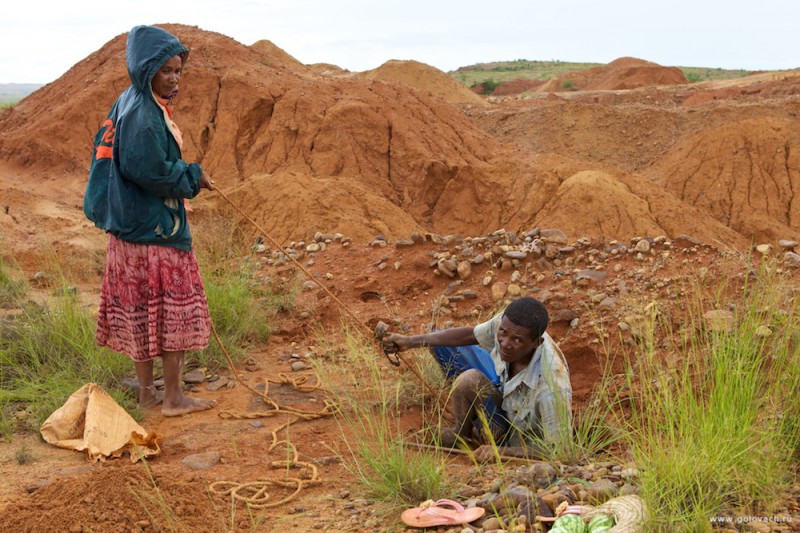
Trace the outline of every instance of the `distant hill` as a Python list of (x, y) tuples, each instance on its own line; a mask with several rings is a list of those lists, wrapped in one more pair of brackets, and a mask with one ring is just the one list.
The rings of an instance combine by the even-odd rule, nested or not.
[[(483, 93), (492, 93), (501, 84), (520, 79), (547, 81), (571, 72), (576, 72), (598, 67), (604, 65), (599, 63), (587, 63), (555, 61), (533, 61), (522, 59), (517, 60), (483, 63), (462, 67), (447, 73), (457, 81), (470, 88), (483, 84)], [(681, 70), (688, 81), (694, 82), (740, 78), (749, 75), (752, 71), (701, 67), (676, 67)]]
[(43, 85), (41, 84), (11, 83), (7, 83), (5, 84), (0, 84), (0, 105), (13, 105), (29, 94), (35, 91)]

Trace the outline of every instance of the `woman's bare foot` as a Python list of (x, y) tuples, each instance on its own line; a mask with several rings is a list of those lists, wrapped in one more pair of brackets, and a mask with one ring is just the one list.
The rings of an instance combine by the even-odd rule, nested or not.
[(173, 417), (191, 413), (210, 409), (216, 406), (216, 401), (205, 399), (193, 398), (183, 395), (178, 401), (173, 404), (168, 404), (165, 402), (161, 410), (162, 415), (169, 417)]
[(164, 397), (164, 393), (153, 388), (148, 387), (140, 390), (140, 399), (138, 404), (139, 408), (146, 409), (151, 409), (163, 403)]

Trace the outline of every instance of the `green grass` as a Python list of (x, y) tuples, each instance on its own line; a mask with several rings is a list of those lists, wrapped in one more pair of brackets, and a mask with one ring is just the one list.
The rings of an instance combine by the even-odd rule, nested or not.
[(0, 258), (0, 309), (15, 307), (21, 299), (27, 292), (29, 287), (25, 281), (18, 279), (18, 275), (12, 274), (11, 270), (6, 264), (2, 258)]
[[(366, 496), (386, 504), (388, 509), (397, 510), (430, 499), (438, 499), (451, 492), (452, 485), (446, 471), (446, 455), (439, 451), (421, 453), (404, 445), (405, 436), (400, 421), (407, 408), (408, 388), (403, 379), (393, 379), (385, 373), (393, 371), (371, 340), (365, 338), (344, 327), (346, 346), (338, 360), (315, 360), (314, 365), (321, 383), (329, 390), (332, 398), (341, 407), (337, 419), (341, 431), (343, 463), (356, 480)], [(426, 403), (423, 407), (423, 418), (427, 423), (427, 431), (436, 431), (433, 427), (441, 423), (441, 413), (436, 406)], [(423, 396), (421, 392), (413, 397), (417, 400)]]
[(116, 387), (120, 379), (131, 372), (128, 358), (96, 345), (95, 340), (96, 321), (81, 305), (75, 296), (65, 293), (46, 306), (30, 302), (3, 325), (3, 334), (0, 338), (0, 405), (2, 409), (2, 431), (7, 439), (15, 426), (8, 410), (15, 405), (24, 407), (28, 414), (26, 421), (32, 427), (37, 427), (73, 393), (88, 382), (94, 382), (105, 388), (121, 405), (132, 408), (134, 402)]
[[(272, 331), (267, 318), (268, 308), (259, 301), (259, 294), (269, 292), (269, 288), (264, 288), (253, 285), (252, 276), (245, 270), (232, 269), (223, 273), (204, 273), (203, 277), (211, 319), (222, 343), (235, 362), (241, 357), (252, 344), (266, 341)], [(223, 367), (227, 365), (222, 349), (212, 334), (208, 348), (188, 354), (188, 360), (200, 366)]]
[(520, 78), (543, 80), (548, 80), (565, 73), (601, 66), (599, 63), (583, 63), (552, 61), (530, 61), (521, 59), (514, 61), (506, 61), (477, 64), (460, 68), (448, 73), (452, 78), (468, 87), (491, 80), (495, 85)]
[[(792, 482), (792, 458), (796, 456), (800, 437), (797, 422), (800, 405), (796, 392), (800, 383), (800, 366), (794, 340), (798, 328), (796, 307), (788, 281), (764, 268), (752, 282), (742, 282), (733, 276), (707, 300), (697, 288), (693, 312), (681, 335), (675, 334), (653, 305), (647, 334), (638, 350), (628, 356), (627, 375), (631, 394), (630, 410), (620, 422), (628, 429), (627, 440), (641, 473), (640, 489), (650, 513), (649, 531), (709, 531), (711, 517), (727, 512), (740, 515), (765, 513)], [(731, 331), (707, 331), (701, 317), (709, 308), (727, 308), (729, 302), (735, 310), (735, 324)], [(680, 354), (671, 364), (665, 363), (665, 353)], [(773, 334), (762, 336), (766, 326)]]
[[(251, 239), (231, 217), (217, 214), (198, 218), (193, 228), (195, 239), (194, 248), (200, 264), (212, 322), (222, 342), (234, 361), (239, 359), (249, 346), (266, 341), (271, 333), (269, 319), (277, 313), (289, 311), (293, 308), (297, 292), (296, 283), (270, 279), (257, 279), (249, 245)], [(222, 350), (213, 335), (206, 349), (188, 354), (190, 363), (201, 366), (227, 366)]]
[[(600, 63), (551, 61), (532, 61), (521, 59), (513, 61), (502, 61), (477, 64), (463, 67), (447, 73), (455, 80), (468, 87), (487, 82), (494, 86), (520, 78), (539, 80), (548, 80), (571, 72), (575, 72), (604, 65)], [(728, 69), (697, 67), (680, 67), (689, 82), (722, 80), (739, 78), (749, 75), (750, 71), (739, 69)]]

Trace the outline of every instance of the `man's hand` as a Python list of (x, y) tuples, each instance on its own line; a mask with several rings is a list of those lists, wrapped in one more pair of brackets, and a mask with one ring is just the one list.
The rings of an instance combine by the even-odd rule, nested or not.
[(412, 343), (410, 335), (408, 336), (397, 334), (389, 334), (381, 338), (382, 345), (388, 348), (388, 347), (397, 348), (397, 352), (401, 352), (417, 347)]
[(200, 184), (201, 188), (204, 188), (210, 190), (214, 190), (214, 184), (213, 182), (208, 175), (204, 172), (202, 172), (200, 179)]

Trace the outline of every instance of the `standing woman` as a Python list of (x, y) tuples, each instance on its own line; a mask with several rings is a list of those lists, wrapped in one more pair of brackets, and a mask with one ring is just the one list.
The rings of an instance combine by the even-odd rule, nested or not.
[[(184, 199), (196, 197), (201, 188), (213, 190), (213, 184), (198, 163), (187, 163), (181, 159), (182, 135), (172, 119), (172, 101), (178, 92), (178, 84), (189, 50), (174, 36), (161, 28), (137, 25), (129, 33), (126, 46), (126, 62), (131, 84), (117, 99), (95, 138), (89, 180), (84, 200), (84, 211), (87, 217), (109, 234), (105, 269), (98, 315), (97, 342), (130, 357), (134, 361), (140, 385), (140, 407), (151, 408), (163, 402), (161, 413), (168, 417), (213, 408), (215, 401), (187, 397), (182, 391), (182, 371), (185, 351), (207, 347), (210, 333), (210, 322), (207, 302), (188, 226)], [(165, 394), (156, 391), (153, 381), (153, 360), (162, 356)]]

